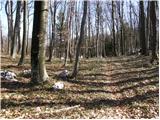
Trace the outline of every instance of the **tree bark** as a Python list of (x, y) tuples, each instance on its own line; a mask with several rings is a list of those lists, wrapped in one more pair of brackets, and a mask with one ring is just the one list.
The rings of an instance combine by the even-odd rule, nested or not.
[[(61, 9), (60, 18), (60, 26), (59, 30), (60, 34), (59, 32), (60, 36), (59, 34), (60, 38), (59, 41), (60, 39), (60, 46), (61, 46), (64, 38), (63, 37), (64, 28), (65, 22), (64, 24), (65, 20), (65, 16), (66, 4), (67, 3), (65, 0), (64, 6), (62, 11)], [(59, 55), (60, 59), (63, 55), (63, 52), (61, 48), (60, 50)]]
[(5, 7), (5, 11), (7, 16), (8, 26), (8, 50), (7, 51), (9, 55), (11, 52), (11, 48), (10, 50), (11, 43), (13, 39), (12, 40), (13, 34), (13, 1), (9, 0), (7, 1), (6, 2)]
[[(88, 1), (88, 47), (90, 46), (91, 42), (90, 43), (91, 39), (91, 18), (90, 5), (90, 1)], [(91, 56), (90, 55), (90, 51), (91, 49), (89, 47), (88, 50), (87, 57), (90, 58)]]
[(12, 40), (13, 38), (11, 46), (11, 57), (14, 59), (16, 56), (17, 42), (17, 38), (20, 31), (19, 28), (20, 30), (20, 15), (21, 5), (22, 1), (17, 1), (17, 7), (16, 16), (14, 30), (14, 34)]
[(2, 33), (2, 26), (1, 19), (1, 15), (0, 17), (0, 35), (1, 41), (0, 39), (1, 43), (1, 51), (3, 54), (3, 50), (4, 48), (3, 49), (4, 46), (4, 45)]
[(122, 1), (120, 5), (120, 2), (118, 7), (119, 9), (118, 10), (120, 22), (120, 47), (121, 55), (124, 55), (124, 46), (123, 33), (123, 7), (124, 1)]
[(112, 3), (112, 29), (113, 41), (112, 40), (113, 45), (112, 48), (113, 46), (112, 51), (113, 55), (116, 56), (116, 47), (115, 49), (116, 44), (115, 39), (116, 41), (115, 34), (115, 22), (114, 21), (115, 17), (114, 19), (115, 9), (115, 5), (113, 0)]
[(133, 51), (133, 43), (132, 34), (133, 30), (132, 19), (132, 5), (131, 0), (129, 1), (130, 3), (129, 7), (130, 11), (130, 14), (129, 12), (130, 16), (130, 30), (131, 28), (130, 33), (130, 46), (129, 51), (130, 49), (129, 53), (130, 55)]
[(17, 54), (19, 54), (20, 53), (22, 48), (20, 47), (22, 46), (20, 34), (20, 30), (19, 28), (18, 34), (17, 38), (18, 36), (17, 40), (18, 38), (18, 45)]
[(150, 45), (149, 47), (150, 43), (150, 24), (151, 26), (150, 19), (150, 1), (148, 1), (147, 9), (147, 13), (146, 24), (146, 41), (147, 53), (149, 56)]
[(53, 50), (55, 38), (56, 26), (56, 15), (57, 7), (57, 3), (58, 2), (54, 1), (54, 11), (52, 10), (52, 6), (50, 6), (51, 13), (51, 17), (53, 18), (51, 18), (53, 22), (52, 23), (52, 37), (50, 42), (49, 51), (49, 57), (48, 61), (51, 62), (53, 54)]
[(74, 7), (74, 2), (70, 1), (68, 11), (68, 17), (67, 24), (68, 32), (67, 39), (68, 39), (66, 43), (65, 49), (65, 53), (64, 66), (66, 66), (68, 58), (70, 58), (70, 62), (72, 62), (72, 60), (70, 51), (71, 47), (70, 49), (71, 45), (71, 31), (72, 19)]
[(99, 58), (99, 53), (100, 55), (99, 50), (99, 45), (100, 47), (99, 42), (99, 33), (100, 19), (100, 5), (99, 1), (96, 1), (96, 57)]
[(81, 44), (84, 36), (84, 30), (86, 21), (87, 11), (87, 1), (84, 1), (83, 14), (83, 15), (81, 23), (81, 28), (80, 35), (76, 49), (76, 54), (74, 68), (72, 73), (71, 78), (75, 78), (74, 77), (76, 78), (78, 71), (78, 67), (79, 57)]
[(34, 14), (33, 27), (32, 38), (31, 55), (31, 82), (36, 84), (37, 83), (43, 83), (43, 82), (47, 81), (48, 77), (46, 70), (45, 63), (45, 42), (46, 30), (48, 19), (48, 1), (35, 1), (34, 4)]
[(146, 44), (145, 28), (145, 19), (144, 8), (143, 1), (140, 1), (139, 4), (140, 9), (139, 16), (139, 28), (140, 38), (141, 52), (142, 55), (147, 55)]
[(150, 12), (151, 26), (151, 33), (152, 43), (151, 41), (152, 45), (151, 43), (152, 52), (152, 56), (151, 63), (153, 63), (153, 61), (158, 59), (157, 55), (156, 54), (156, 35), (157, 37), (156, 32), (156, 15), (155, 6), (156, 2), (154, 1), (150, 1)]
[(19, 61), (18, 65), (20, 65), (24, 64), (24, 60), (26, 52), (25, 49), (26, 51), (26, 44), (27, 36), (26, 31), (27, 31), (26, 27), (27, 23), (27, 16), (26, 18), (27, 14), (27, 1), (24, 1), (23, 4), (24, 11), (23, 12), (23, 40), (21, 53), (21, 57)]

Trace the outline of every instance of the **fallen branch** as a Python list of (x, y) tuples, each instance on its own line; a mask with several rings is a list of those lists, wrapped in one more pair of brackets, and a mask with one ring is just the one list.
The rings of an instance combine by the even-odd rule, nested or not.
[(52, 113), (55, 113), (65, 111), (72, 109), (74, 109), (80, 107), (80, 105), (75, 105), (75, 106), (64, 108), (53, 111)]
[(49, 113), (49, 114), (62, 112), (65, 111), (73, 109), (80, 107), (80, 105), (75, 105), (75, 106), (64, 108), (53, 111), (49, 111), (41, 112), (39, 111), (37, 114), (37, 115), (45, 113)]

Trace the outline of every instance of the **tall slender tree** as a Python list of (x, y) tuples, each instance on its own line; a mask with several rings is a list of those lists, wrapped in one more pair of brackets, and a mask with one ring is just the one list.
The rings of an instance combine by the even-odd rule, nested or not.
[(48, 80), (48, 75), (46, 71), (45, 60), (45, 41), (46, 33), (48, 14), (48, 1), (35, 1), (34, 4), (34, 14), (33, 27), (32, 38), (31, 55), (31, 82), (36, 83), (42, 83)]
[(8, 26), (8, 50), (7, 50), (10, 55), (11, 51), (10, 47), (12, 43), (13, 39), (12, 40), (13, 34), (13, 1), (11, 0), (7, 0), (5, 6), (5, 11), (7, 16)]
[(144, 5), (143, 1), (140, 1), (139, 4), (140, 11), (139, 12), (139, 28), (140, 38), (138, 39), (140, 39), (141, 53), (143, 55), (147, 55), (146, 43), (145, 28), (145, 16), (144, 9)]
[(53, 7), (54, 5), (54, 9), (53, 11), (52, 4), (51, 5), (52, 1), (50, 1), (50, 5), (51, 3), (50, 8), (51, 13), (52, 27), (52, 34), (51, 32), (52, 36), (50, 41), (49, 52), (49, 57), (48, 61), (51, 62), (53, 54), (53, 49), (55, 41), (55, 36), (56, 32), (55, 34), (56, 30), (56, 15), (58, 4), (59, 3), (55, 0), (54, 3)]
[(150, 1), (150, 12), (151, 26), (151, 35), (152, 41), (151, 41), (152, 55), (151, 63), (155, 60), (159, 59), (158, 58), (156, 52), (156, 40), (157, 42), (156, 38), (157, 34), (156, 33), (156, 10), (155, 12), (156, 1)]
[[(0, 17), (0, 39), (1, 45), (0, 49), (1, 47), (1, 52), (3, 52), (4, 46), (4, 44), (2, 34), (2, 27), (1, 18), (1, 14)], [(0, 11), (1, 11), (1, 10), (0, 9)]]
[(151, 38), (150, 33), (151, 33), (150, 30), (151, 23), (150, 20), (150, 1), (148, 1), (147, 10), (146, 24), (146, 46), (148, 51), (147, 52), (148, 55), (150, 48), (150, 36)]
[(13, 38), (11, 46), (11, 57), (14, 58), (16, 57), (16, 54), (17, 50), (16, 52), (17, 46), (17, 40), (18, 36), (20, 33), (19, 34), (20, 30), (19, 31), (20, 27), (20, 16), (21, 18), (20, 14), (21, 10), (20, 12), (21, 8), (22, 1), (17, 1), (17, 5), (16, 16), (14, 30), (14, 34), (12, 40)]
[(18, 65), (20, 65), (24, 64), (24, 60), (26, 52), (25, 49), (26, 51), (26, 44), (27, 36), (26, 32), (27, 18), (27, 1), (23, 1), (23, 10), (24, 8), (23, 15), (23, 39), (22, 48), (21, 55)]
[(86, 21), (87, 11), (87, 1), (84, 1), (83, 10), (83, 15), (81, 23), (81, 26), (80, 37), (79, 37), (76, 49), (76, 55), (75, 59), (74, 68), (72, 73), (71, 78), (75, 78), (74, 77), (76, 78), (78, 71), (78, 67), (79, 57), (81, 44), (84, 36), (84, 30)]
[[(60, 42), (60, 44), (61, 46), (64, 39), (63, 36), (64, 38), (63, 34), (64, 36), (65, 27), (66, 29), (65, 22), (65, 18), (66, 6), (67, 2), (65, 1), (63, 8), (63, 10), (62, 8), (60, 12), (59, 13), (59, 29), (58, 27), (59, 31), (59, 35), (60, 39), (59, 38)], [(63, 52), (61, 48), (59, 55), (61, 59), (62, 55), (63, 57), (62, 53), (63, 55), (62, 51)]]
[(90, 56), (90, 50), (92, 49), (89, 49), (89, 44), (91, 40), (91, 15), (90, 4), (91, 6), (90, 1), (88, 1), (88, 23), (87, 21), (88, 25), (88, 48), (87, 52), (88, 50), (87, 57), (88, 59)]
[(130, 21), (130, 30), (131, 28), (130, 33), (130, 46), (129, 51), (130, 49), (129, 53), (132, 53), (133, 49), (133, 43), (132, 34), (133, 30), (132, 19), (132, 4), (131, 0), (129, 1), (130, 5), (129, 3), (129, 7)]
[(123, 40), (124, 36), (123, 38), (123, 30), (124, 32), (123, 27), (124, 29), (123, 25), (124, 27), (123, 22), (123, 11), (124, 1), (121, 2), (121, 4), (119, 0), (117, 6), (118, 7), (118, 11), (120, 23), (120, 49), (121, 55), (124, 55), (124, 38)]
[(69, 4), (68, 10), (67, 25), (67, 29), (68, 33), (67, 38), (68, 40), (66, 41), (65, 50), (65, 54), (64, 65), (64, 67), (67, 63), (68, 58), (70, 58), (70, 62), (72, 62), (71, 53), (70, 51), (71, 47), (71, 31), (72, 19), (74, 7), (74, 2), (70, 1)]
[(115, 4), (113, 0), (112, 3), (112, 30), (113, 42), (112, 40), (113, 46), (112, 51), (114, 56), (116, 56), (116, 43), (115, 30), (115, 21), (114, 23), (115, 19)]
[(96, 1), (96, 55), (97, 59), (99, 56), (100, 42), (99, 37), (99, 33), (100, 19), (100, 11), (101, 13), (100, 8), (100, 1)]

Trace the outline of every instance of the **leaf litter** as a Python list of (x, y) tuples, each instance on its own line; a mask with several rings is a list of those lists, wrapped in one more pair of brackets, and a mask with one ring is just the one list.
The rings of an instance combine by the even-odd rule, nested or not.
[[(32, 87), (28, 85), (30, 78), (26, 78), (18, 74), (24, 70), (30, 69), (29, 60), (28, 57), (24, 66), (17, 67), (16, 64), (18, 60), (11, 61), (7, 56), (3, 56), (2, 61), (1, 68), (4, 69), (15, 71), (17, 75), (18, 83), (7, 82), (2, 80), (1, 83), (1, 109), (0, 118), (21, 118), (25, 119), (34, 118), (47, 118), (84, 119), (114, 119), (137, 118), (135, 119), (144, 118), (151, 118), (158, 119), (159, 113), (159, 80), (158, 65), (151, 65), (149, 62), (150, 57), (138, 56), (108, 58), (97, 61), (96, 59), (87, 60), (83, 59), (80, 62), (80, 71), (78, 75), (77, 80), (68, 80), (64, 81), (60, 80), (55, 77), (57, 71), (62, 71), (64, 68), (61, 67), (62, 63), (57, 59), (51, 63), (46, 63), (48, 73), (50, 77), (50, 81), (44, 85), (40, 85)], [(51, 88), (53, 84), (57, 82), (57, 81), (64, 82), (64, 89), (62, 90), (53, 91)], [(69, 64), (65, 69), (69, 70), (71, 72), (73, 65)]]

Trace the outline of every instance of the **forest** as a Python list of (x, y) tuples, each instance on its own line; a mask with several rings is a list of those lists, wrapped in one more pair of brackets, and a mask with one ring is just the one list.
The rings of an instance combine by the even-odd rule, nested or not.
[(21, 119), (111, 119), (158, 119), (159, 117), (159, 1), (131, 0), (39, 0), (8, 0), (0, 2), (0, 56), (1, 108), (0, 119), (8, 118), (12, 119), (16, 118)]

